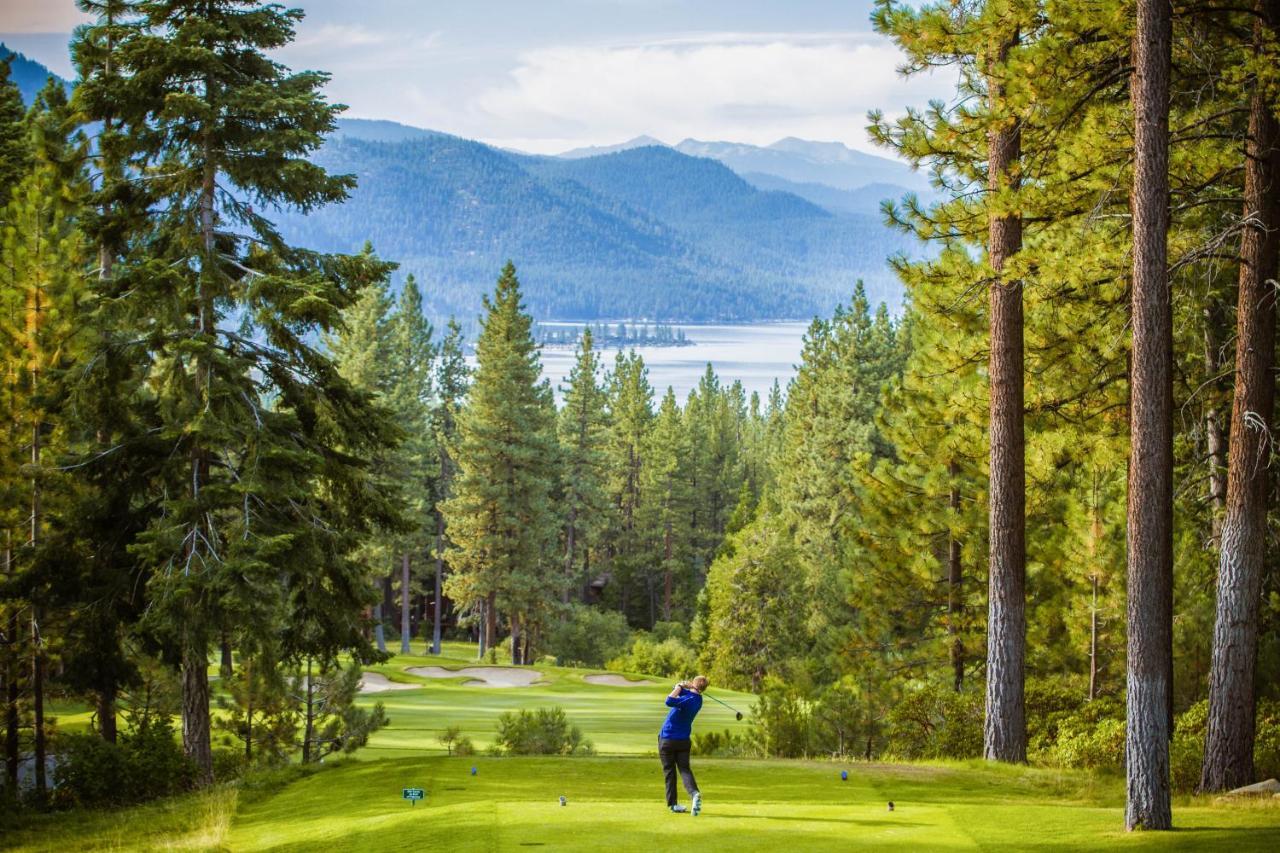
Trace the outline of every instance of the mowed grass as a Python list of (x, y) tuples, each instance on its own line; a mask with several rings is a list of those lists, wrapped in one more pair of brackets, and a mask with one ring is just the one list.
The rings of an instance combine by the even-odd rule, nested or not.
[[(672, 680), (649, 678), (654, 684), (630, 687), (614, 687), (587, 683), (583, 677), (602, 670), (585, 670), (536, 664), (526, 668), (540, 672), (542, 683), (520, 688), (467, 687), (465, 678), (427, 678), (408, 674), (408, 668), (436, 666), (454, 670), (491, 664), (474, 660), (474, 646), (449, 642), (442, 647), (442, 655), (396, 655), (388, 663), (366, 668), (396, 682), (417, 685), (414, 689), (362, 695), (359, 704), (384, 703), (391, 724), (375, 734), (358, 757), (366, 760), (445, 753), (437, 738), (446, 727), (457, 725), (481, 751), (493, 743), (498, 718), (503, 712), (558, 705), (592, 742), (597, 753), (613, 755), (656, 754), (657, 733), (668, 709), (663, 705)], [(705, 701), (698, 718), (698, 730), (748, 732), (749, 720), (737, 721), (733, 713), (715, 702)], [(713, 695), (748, 715), (755, 698), (748, 694), (713, 688)], [(424, 648), (422, 643), (413, 643), (415, 653)]]
[[(520, 688), (466, 687), (460, 679), (419, 679), (404, 672), (406, 667), (439, 665), (455, 669), (475, 664), (468, 646), (450, 646), (442, 657), (400, 656), (371, 669), (415, 688), (365, 696), (360, 702), (384, 701), (392, 721), (366, 750), (318, 768), (291, 768), (196, 794), (129, 809), (37, 815), (0, 823), (0, 849), (27, 851), (183, 850), (216, 851), (500, 851), (525, 849), (647, 851), (679, 843), (711, 850), (1096, 850), (1219, 850), (1239, 853), (1280, 850), (1280, 800), (1229, 801), (1210, 798), (1179, 798), (1175, 803), (1175, 833), (1123, 832), (1123, 779), (1077, 771), (989, 765), (983, 762), (918, 765), (712, 759), (692, 759), (707, 806), (699, 818), (667, 812), (655, 740), (665, 709), (666, 679), (644, 687), (607, 687), (584, 682), (589, 670), (536, 666), (546, 684)], [(447, 726), (458, 725), (482, 749), (492, 742), (495, 720), (503, 711), (559, 704), (603, 754), (595, 757), (446, 757), (435, 736)], [(695, 726), (702, 731), (748, 727), (726, 710), (708, 701)], [(413, 807), (400, 796), (403, 787), (424, 787), (427, 800)], [(749, 712), (751, 696), (717, 691), (726, 701)]]
[[(1179, 801), (1176, 833), (1128, 833), (1122, 830), (1123, 789), (1120, 780), (1100, 780), (1088, 774), (968, 764), (940, 767), (693, 759), (706, 804), (702, 816), (670, 814), (664, 807), (661, 771), (656, 758), (449, 758), (435, 757), (345, 764), (294, 783), (278, 794), (244, 806), (234, 820), (226, 843), (235, 851), (370, 850), (503, 851), (534, 847), (568, 850), (652, 851), (674, 843), (713, 850), (840, 850), (855, 846), (878, 850), (1074, 850), (1094, 849), (1274, 851), (1280, 848), (1280, 803), (1215, 804), (1211, 801)], [(400, 798), (406, 785), (426, 788), (427, 801), (414, 807)], [(850, 771), (847, 783), (838, 778), (841, 768)]]

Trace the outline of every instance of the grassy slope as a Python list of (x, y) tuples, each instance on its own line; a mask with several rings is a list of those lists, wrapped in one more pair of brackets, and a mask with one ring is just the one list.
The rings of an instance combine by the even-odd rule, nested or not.
[[(506, 850), (526, 846), (615, 851), (656, 849), (678, 832), (683, 839), (725, 850), (847, 849), (851, 843), (887, 850), (1036, 848), (1066, 851), (1106, 846), (1119, 849), (1280, 850), (1280, 804), (1216, 806), (1206, 802), (1179, 804), (1176, 833), (1128, 835), (1121, 831), (1123, 790), (1120, 780), (1099, 781), (1087, 774), (966, 764), (942, 767), (850, 764), (850, 781), (839, 781), (839, 765), (823, 762), (697, 760), (693, 763), (708, 804), (699, 818), (665, 812), (657, 760), (635, 758), (555, 759), (431, 758), (345, 765), (298, 782), (279, 795), (240, 810), (228, 840), (236, 851), (341, 849), (362, 850)], [(427, 804), (412, 807), (399, 799), (402, 786), (427, 788)], [(896, 801), (896, 812), (885, 809), (889, 798)]]
[[(935, 766), (848, 765), (850, 781), (839, 781), (841, 765), (828, 762), (693, 760), (708, 807), (699, 819), (668, 814), (663, 807), (661, 773), (652, 753), (665, 683), (643, 688), (613, 688), (585, 684), (582, 671), (538, 666), (549, 685), (503, 689), (463, 687), (460, 680), (417, 679), (403, 673), (405, 666), (436, 665), (458, 668), (473, 663), (465, 646), (451, 646), (443, 658), (401, 657), (374, 669), (397, 681), (421, 683), (423, 687), (364, 698), (386, 702), (393, 725), (376, 736), (372, 748), (310, 775), (297, 767), (243, 789), (223, 786), (206, 793), (115, 812), (80, 812), (43, 816), (0, 827), (0, 850), (504, 850), (532, 846), (566, 849), (650, 850), (679, 836), (718, 849), (846, 849), (852, 844), (887, 850), (1133, 849), (1250, 851), (1280, 849), (1280, 801), (1224, 803), (1186, 797), (1175, 804), (1175, 834), (1122, 833), (1123, 780), (1079, 772), (988, 766), (980, 762)], [(506, 759), (489, 757), (445, 758), (434, 737), (445, 725), (458, 724), (482, 747), (490, 741), (495, 718), (504, 710), (559, 703), (601, 750), (619, 757)], [(699, 719), (702, 728), (747, 725), (710, 702)], [(426, 787), (428, 802), (413, 807), (399, 799), (404, 786)], [(751, 697), (718, 693), (745, 709)], [(899, 806), (891, 815), (884, 805), (890, 798)]]
[[(387, 692), (363, 696), (361, 704), (383, 701), (392, 725), (376, 734), (359, 758), (374, 759), (445, 752), (435, 738), (446, 726), (458, 725), (480, 750), (492, 743), (496, 720), (500, 713), (516, 709), (557, 705), (563, 708), (570, 721), (579, 726), (601, 754), (642, 754), (656, 751), (656, 735), (667, 710), (662, 702), (670, 686), (664, 679), (644, 687), (615, 687), (587, 684), (582, 678), (593, 671), (535, 665), (546, 684), (520, 688), (500, 689), (464, 686), (465, 679), (418, 678), (404, 672), (409, 667), (438, 666), (454, 669), (477, 665), (473, 646), (449, 643), (439, 657), (420, 655), (394, 657), (388, 664), (369, 668), (395, 681), (422, 685), (421, 689)], [(749, 721), (738, 722), (726, 708), (708, 700), (698, 718), (700, 731), (729, 729), (746, 732)], [(747, 713), (754, 699), (748, 694), (716, 689), (715, 696)]]

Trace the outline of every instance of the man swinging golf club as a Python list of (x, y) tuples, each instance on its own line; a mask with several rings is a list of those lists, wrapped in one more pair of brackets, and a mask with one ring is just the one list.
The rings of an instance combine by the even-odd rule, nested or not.
[(698, 675), (690, 681), (678, 683), (664, 701), (670, 709), (659, 735), (659, 754), (664, 773), (667, 805), (672, 812), (683, 813), (687, 810), (677, 802), (676, 774), (678, 770), (686, 790), (692, 798), (692, 815), (697, 816), (701, 810), (702, 799), (689, 763), (691, 744), (691, 725), (702, 706), (703, 698), (702, 693), (707, 689), (708, 679), (704, 676)]

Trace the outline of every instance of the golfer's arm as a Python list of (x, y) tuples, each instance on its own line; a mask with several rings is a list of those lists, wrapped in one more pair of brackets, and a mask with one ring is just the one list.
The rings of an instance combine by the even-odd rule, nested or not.
[(683, 689), (683, 685), (677, 684), (667, 698), (672, 699), (676, 699), (680, 697)]

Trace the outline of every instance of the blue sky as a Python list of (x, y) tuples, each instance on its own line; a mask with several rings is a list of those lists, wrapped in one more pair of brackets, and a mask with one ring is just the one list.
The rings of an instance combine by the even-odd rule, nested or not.
[[(615, 143), (645, 133), (671, 143), (687, 137), (765, 144), (786, 136), (838, 141), (871, 152), (865, 131), (867, 109), (880, 108), (890, 115), (948, 93), (945, 75), (904, 80), (895, 73), (899, 58), (893, 46), (870, 30), (870, 0), (404, 0), (294, 0), (307, 13), (294, 44), (280, 52), (279, 59), (293, 67), (330, 71), (329, 97), (350, 106), (347, 116), (390, 119), (526, 150), (551, 153), (583, 145)], [(0, 40), (69, 77), (65, 45), (71, 30), (82, 18), (72, 0), (0, 0)]]

